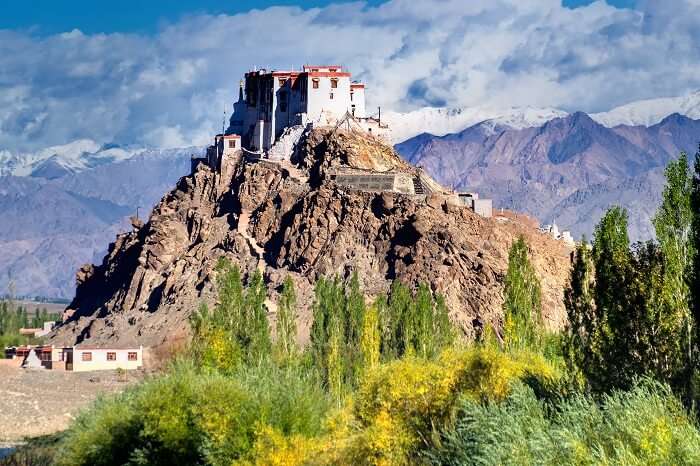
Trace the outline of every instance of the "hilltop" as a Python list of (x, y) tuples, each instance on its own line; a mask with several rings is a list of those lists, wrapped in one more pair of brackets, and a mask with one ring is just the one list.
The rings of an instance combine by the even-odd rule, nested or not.
[(341, 171), (373, 173), (380, 167), (399, 173), (416, 174), (418, 169), (403, 161), (386, 143), (360, 132), (316, 128), (303, 135), (290, 162), (249, 161), (239, 152), (218, 170), (201, 163), (158, 203), (145, 225), (134, 221), (134, 230), (118, 236), (100, 265), (86, 265), (79, 270), (77, 294), (69, 307), (70, 319), (52, 337), (53, 342), (135, 343), (153, 346), (188, 335), (188, 316), (203, 302), (214, 303), (214, 267), (220, 257), (228, 257), (248, 275), (259, 267), (273, 295), (267, 309), (274, 320), (274, 294), (288, 274), (294, 279), (304, 307), (298, 320), (302, 341), (308, 333), (313, 282), (321, 275), (346, 277), (356, 269), (368, 296), (386, 291), (394, 278), (416, 287), (421, 280), (445, 296), (452, 317), (469, 337), (476, 327), (488, 321), (497, 325), (501, 317), (502, 291), (509, 246), (518, 235), (525, 235), (532, 249), (535, 266), (542, 280), (545, 321), (551, 327), (560, 327), (565, 315), (561, 296), (569, 265), (569, 251), (564, 245), (519, 222), (480, 217), (468, 208), (452, 205), (444, 194), (436, 192), (423, 196), (397, 193), (363, 191), (341, 186), (336, 178)]

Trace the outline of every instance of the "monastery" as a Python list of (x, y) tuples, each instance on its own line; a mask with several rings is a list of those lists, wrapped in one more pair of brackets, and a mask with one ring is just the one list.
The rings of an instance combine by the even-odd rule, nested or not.
[[(238, 98), (234, 105), (228, 128), (221, 134), (216, 135), (213, 145), (207, 149), (206, 157), (192, 159), (192, 171), (201, 162), (220, 172), (226, 160), (241, 154), (249, 161), (265, 161), (289, 164), (297, 145), (304, 135), (314, 128), (327, 127), (358, 131), (391, 145), (390, 127), (378, 117), (368, 116), (365, 101), (365, 84), (352, 80), (351, 74), (338, 65), (313, 66), (305, 65), (301, 71), (254, 70), (245, 74), (245, 79), (240, 82)], [(457, 193), (446, 190), (419, 169), (419, 174), (411, 176), (403, 173), (351, 170), (333, 174), (331, 180), (344, 187), (369, 191), (388, 191), (423, 197), (435, 192), (449, 195), (454, 204), (468, 207), (483, 216), (490, 217), (492, 213), (491, 199), (480, 199), (476, 193)]]

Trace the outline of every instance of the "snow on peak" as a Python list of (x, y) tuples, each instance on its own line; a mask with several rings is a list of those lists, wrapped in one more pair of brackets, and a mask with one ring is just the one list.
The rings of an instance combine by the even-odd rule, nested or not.
[(115, 145), (102, 145), (90, 139), (81, 139), (63, 145), (53, 146), (33, 152), (14, 154), (6, 150), (0, 150), (0, 175), (28, 176), (50, 163), (54, 170), (59, 169), (68, 172), (75, 172), (94, 167), (102, 164), (115, 162), (127, 159), (143, 151), (143, 148), (131, 147), (122, 147)]
[(671, 114), (678, 113), (694, 119), (700, 118), (700, 90), (678, 97), (648, 99), (634, 102), (620, 106), (609, 111), (590, 115), (594, 120), (607, 127), (613, 127), (621, 125), (638, 126), (651, 126), (658, 123)]
[(492, 124), (502, 125), (517, 129), (539, 126), (554, 118), (565, 116), (566, 112), (552, 108), (523, 107), (501, 108), (480, 106), (465, 108), (442, 108), (428, 107), (406, 113), (391, 112), (383, 113), (381, 118), (389, 124), (391, 129), (394, 143), (399, 143), (419, 134), (428, 133), (437, 136), (459, 132), (471, 126), (488, 121)]

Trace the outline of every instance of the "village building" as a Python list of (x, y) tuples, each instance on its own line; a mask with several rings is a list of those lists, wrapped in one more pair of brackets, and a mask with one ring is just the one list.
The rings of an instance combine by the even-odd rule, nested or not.
[(143, 347), (110, 348), (83, 346), (57, 347), (53, 345), (11, 347), (5, 348), (5, 359), (15, 361), (15, 365), (28, 369), (42, 369), (63, 370), (77, 372), (124, 369), (131, 370), (143, 367)]
[(20, 335), (29, 336), (36, 338), (42, 337), (46, 335), (52, 331), (56, 324), (56, 322), (50, 321), (48, 322), (44, 322), (42, 328), (20, 328), (19, 331)]

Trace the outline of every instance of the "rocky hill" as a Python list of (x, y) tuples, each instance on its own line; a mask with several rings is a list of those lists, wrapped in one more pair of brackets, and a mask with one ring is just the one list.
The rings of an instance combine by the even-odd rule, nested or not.
[(570, 251), (562, 244), (518, 222), (479, 217), (467, 208), (450, 205), (441, 193), (426, 197), (352, 190), (338, 186), (329, 174), (339, 168), (377, 169), (412, 172), (416, 169), (402, 161), (392, 149), (373, 139), (341, 131), (331, 132), (316, 129), (299, 145), (293, 163), (252, 162), (237, 157), (218, 172), (200, 164), (193, 174), (181, 178), (176, 188), (163, 197), (146, 224), (135, 223), (133, 231), (118, 236), (101, 264), (83, 266), (78, 274), (78, 289), (68, 311), (73, 316), (53, 334), (52, 341), (63, 343), (79, 342), (156, 345), (187, 336), (189, 315), (203, 302), (214, 303), (215, 264), (220, 257), (228, 257), (248, 274), (260, 268), (272, 294), (269, 306), (270, 316), (274, 320), (274, 300), (286, 275), (293, 277), (304, 306), (299, 317), (300, 338), (308, 336), (313, 282), (321, 275), (347, 276), (357, 270), (365, 292), (371, 295), (386, 291), (394, 278), (415, 286), (421, 281), (429, 283), (433, 290), (444, 294), (452, 316), (469, 336), (482, 321), (498, 325), (501, 316), (502, 292), (509, 246), (518, 235), (525, 234), (530, 244), (535, 265), (542, 281), (546, 322), (553, 327), (561, 325), (563, 317), (562, 291), (568, 272)]

